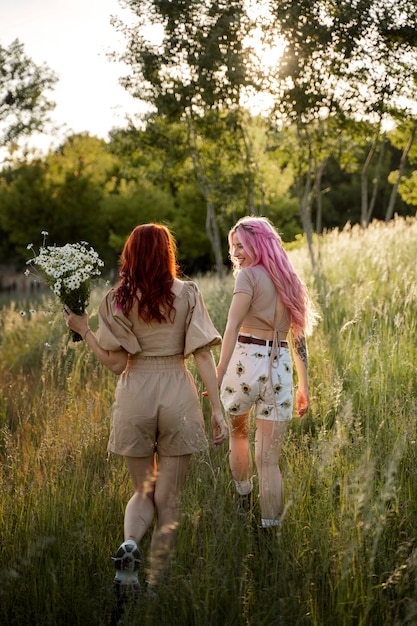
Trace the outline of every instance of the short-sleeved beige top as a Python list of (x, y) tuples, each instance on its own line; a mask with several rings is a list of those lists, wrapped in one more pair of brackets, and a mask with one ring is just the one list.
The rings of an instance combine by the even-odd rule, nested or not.
[(99, 320), (99, 328), (96, 334), (99, 345), (105, 350), (116, 351), (122, 348), (132, 355), (151, 356), (165, 356), (182, 355), (186, 357), (202, 349), (208, 349), (221, 343), (221, 337), (210, 319), (201, 294), (196, 284), (191, 281), (181, 281), (175, 280), (174, 298), (175, 317), (173, 322), (161, 322), (153, 321), (149, 324), (145, 322), (138, 316), (137, 305), (134, 305), (128, 316), (125, 316), (116, 301), (116, 289), (111, 289), (106, 295), (100, 305), (98, 314)]
[(269, 330), (273, 330), (287, 334), (290, 327), (290, 319), (288, 311), (281, 299), (272, 280), (264, 268), (260, 265), (240, 269), (235, 282), (234, 293), (242, 292), (251, 296), (251, 302), (249, 310), (242, 324), (244, 326), (256, 329)]

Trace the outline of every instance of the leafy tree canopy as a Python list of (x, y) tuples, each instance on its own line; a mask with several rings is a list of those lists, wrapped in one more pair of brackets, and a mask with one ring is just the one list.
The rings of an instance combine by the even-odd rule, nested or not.
[(57, 76), (47, 65), (37, 65), (25, 53), (23, 44), (16, 39), (9, 47), (0, 46), (0, 146), (5, 146), (17, 141), (23, 136), (42, 131), (46, 123), (50, 121), (50, 113), (56, 104), (48, 99), (47, 94), (54, 86), (57, 81)]

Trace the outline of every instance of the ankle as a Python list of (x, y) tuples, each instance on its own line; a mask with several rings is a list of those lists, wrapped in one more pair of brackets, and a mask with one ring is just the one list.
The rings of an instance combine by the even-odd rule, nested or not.
[(240, 496), (246, 496), (251, 494), (253, 487), (252, 481), (251, 479), (247, 479), (242, 481), (234, 480), (235, 487), (237, 492)]

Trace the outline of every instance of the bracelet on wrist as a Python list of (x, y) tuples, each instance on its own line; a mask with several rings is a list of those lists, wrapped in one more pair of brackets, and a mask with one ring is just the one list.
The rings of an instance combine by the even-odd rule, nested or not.
[(83, 335), (83, 339), (84, 341), (87, 335), (89, 331), (90, 333), (91, 331), (91, 329), (88, 327)]

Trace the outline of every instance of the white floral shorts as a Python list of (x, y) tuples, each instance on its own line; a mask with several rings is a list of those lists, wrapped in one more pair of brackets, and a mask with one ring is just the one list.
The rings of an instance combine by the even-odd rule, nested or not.
[[(253, 408), (255, 417), (273, 421), (288, 421), (292, 419), (293, 396), (293, 385), (292, 378), (293, 368), (289, 348), (279, 347), (279, 359), (275, 359), (270, 368), (270, 347), (253, 344), (245, 344), (237, 342), (221, 386), (221, 399), (226, 412), (232, 415), (241, 415), (247, 413)], [(270, 380), (270, 370), (272, 374), (272, 380)]]

